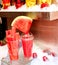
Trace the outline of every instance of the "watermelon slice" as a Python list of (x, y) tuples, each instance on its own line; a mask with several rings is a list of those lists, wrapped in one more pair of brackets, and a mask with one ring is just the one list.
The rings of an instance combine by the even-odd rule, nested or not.
[(15, 18), (12, 23), (11, 26), (13, 26), (17, 29), (24, 33), (28, 33), (30, 30), (31, 25), (32, 23), (32, 19), (30, 17), (24, 16), (19, 16)]

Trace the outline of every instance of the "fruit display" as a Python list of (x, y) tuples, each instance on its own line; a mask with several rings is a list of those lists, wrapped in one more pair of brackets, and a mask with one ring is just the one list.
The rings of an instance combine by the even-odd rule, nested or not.
[(53, 4), (52, 0), (13, 0), (13, 4), (11, 0), (2, 0), (2, 3), (3, 7), (1, 8), (5, 9), (9, 9), (7, 8), (14, 6), (14, 8), (18, 9), (22, 7), (23, 7), (23, 10), (25, 6), (26, 9), (30, 8), (38, 6), (38, 8), (40, 4), (40, 8), (48, 7), (48, 6)]

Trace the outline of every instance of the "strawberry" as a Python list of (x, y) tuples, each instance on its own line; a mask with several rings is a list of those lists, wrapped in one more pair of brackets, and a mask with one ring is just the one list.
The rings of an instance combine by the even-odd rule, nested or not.
[(51, 54), (54, 58), (56, 54), (53, 52), (51, 52)]
[(48, 7), (50, 5), (46, 2), (41, 4), (41, 8)]
[(33, 58), (37, 58), (37, 53), (33, 53)]
[(45, 56), (43, 56), (43, 61), (47, 61), (49, 59)]

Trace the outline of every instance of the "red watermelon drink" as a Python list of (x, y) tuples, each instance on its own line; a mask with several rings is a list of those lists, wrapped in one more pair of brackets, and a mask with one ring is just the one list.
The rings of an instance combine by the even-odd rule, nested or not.
[[(13, 36), (11, 32), (7, 31), (6, 32), (6, 42), (7, 40), (9, 54), (10, 60), (18, 60), (19, 56), (18, 54), (19, 52), (18, 53), (19, 49), (19, 34), (17, 33), (16, 32)], [(11, 34), (10, 35), (10, 33), (11, 33)]]
[(10, 5), (10, 0), (2, 0), (3, 9), (7, 9)]
[(33, 41), (34, 38), (32, 34), (30, 33), (31, 34), (26, 34), (22, 35), (22, 43), (24, 55), (25, 58), (30, 58), (32, 54)]

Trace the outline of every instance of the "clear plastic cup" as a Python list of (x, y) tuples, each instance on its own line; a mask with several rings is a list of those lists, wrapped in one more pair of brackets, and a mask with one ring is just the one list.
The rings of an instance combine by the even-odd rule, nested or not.
[(9, 54), (10, 60), (18, 60), (19, 58), (19, 33), (15, 33), (13, 36), (9, 33), (12, 31), (8, 30), (7, 33), (8, 31), (8, 35), (6, 32), (6, 39), (8, 47)]
[(33, 42), (34, 36), (30, 33), (28, 34), (23, 34), (22, 37), (22, 43), (24, 56), (26, 58), (30, 58), (32, 56), (32, 52)]

